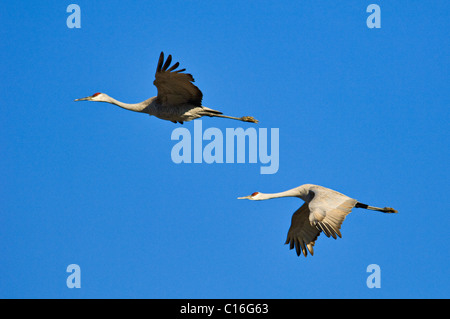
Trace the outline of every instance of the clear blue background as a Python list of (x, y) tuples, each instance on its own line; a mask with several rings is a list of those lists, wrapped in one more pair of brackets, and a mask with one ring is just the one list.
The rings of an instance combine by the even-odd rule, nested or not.
[[(1, 68), (0, 165), (0, 298), (437, 298), (449, 298), (449, 108), (449, 1), (133, 1), (89, 1), (76, 1), (81, 8), (81, 30), (66, 27), (68, 1), (3, 1), (0, 10), (0, 64)], [(193, 74), (204, 95), (203, 104), (233, 116), (252, 115), (261, 121), (256, 127), (280, 129), (280, 168), (276, 175), (259, 175), (260, 164), (174, 164), (169, 156), (174, 143), (169, 136), (178, 125), (102, 103), (72, 101), (102, 91), (124, 102), (139, 102), (157, 94), (152, 82), (160, 50), (170, 54)], [(317, 238), (314, 257), (297, 257), (284, 243), (293, 213), (303, 202), (292, 198), (260, 202), (240, 201), (235, 198), (257, 192), (279, 192), (308, 182), (329, 187), (374, 206), (391, 206), (399, 210), (397, 216), (355, 209), (342, 226), (343, 239)], [(376, 2), (381, 8), (381, 30), (366, 27), (367, 5)], [(66, 288), (67, 266), (74, 263), (81, 266), (81, 289)], [(367, 265), (375, 263), (381, 267), (381, 289), (367, 289)], [(202, 128), (251, 127), (249, 123), (206, 118)], [(183, 124), (193, 131), (193, 122)]]

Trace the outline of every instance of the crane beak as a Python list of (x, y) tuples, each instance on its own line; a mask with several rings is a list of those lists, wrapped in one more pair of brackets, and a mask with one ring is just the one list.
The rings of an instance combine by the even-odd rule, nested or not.
[(236, 199), (250, 199), (251, 197), (251, 195), (243, 197), (239, 197)]
[(73, 101), (80, 101), (89, 100), (90, 97), (87, 97), (83, 98), (76, 99)]

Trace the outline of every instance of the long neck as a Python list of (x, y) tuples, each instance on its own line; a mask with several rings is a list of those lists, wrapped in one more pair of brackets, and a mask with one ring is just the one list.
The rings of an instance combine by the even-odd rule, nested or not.
[(307, 184), (305, 184), (283, 192), (267, 194), (263, 193), (259, 193), (258, 196), (257, 200), (263, 200), (276, 198), (291, 197), (296, 197), (301, 199), (305, 201), (308, 201), (310, 196), (310, 187), (315, 185)]
[(260, 200), (272, 199), (276, 198), (291, 197), (296, 197), (301, 198), (303, 199), (301, 195), (302, 195), (298, 188), (296, 188), (282, 192), (276, 193), (268, 193), (270, 194), (263, 193), (259, 193), (257, 199)]
[(130, 104), (121, 102), (111, 97), (108, 97), (108, 100), (103, 102), (106, 102), (117, 105), (118, 106), (125, 109), (137, 112), (142, 112), (147, 113), (147, 107), (149, 104), (149, 100), (152, 100), (152, 98), (142, 102), (134, 104)]

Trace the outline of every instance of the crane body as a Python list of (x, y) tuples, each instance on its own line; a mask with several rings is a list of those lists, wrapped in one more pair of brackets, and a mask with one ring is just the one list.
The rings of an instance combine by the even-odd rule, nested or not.
[(89, 101), (104, 102), (116, 105), (127, 110), (149, 114), (161, 119), (183, 124), (186, 121), (190, 121), (204, 116), (226, 118), (247, 122), (258, 123), (258, 121), (251, 116), (236, 117), (228, 116), (219, 111), (203, 106), (202, 101), (203, 95), (201, 91), (193, 84), (194, 80), (191, 74), (183, 73), (184, 69), (176, 70), (180, 64), (177, 62), (170, 67), (172, 59), (170, 54), (164, 63), (164, 54), (161, 52), (155, 76), (154, 84), (158, 90), (158, 95), (136, 104), (130, 104), (121, 102), (111, 97), (104, 93), (96, 93), (85, 98), (75, 99), (75, 101)]
[(340, 230), (343, 221), (353, 208), (360, 208), (387, 213), (398, 213), (395, 209), (388, 207), (382, 208), (366, 205), (352, 198), (331, 189), (322, 186), (310, 184), (305, 184), (298, 187), (282, 192), (269, 194), (256, 192), (251, 195), (243, 197), (237, 199), (262, 200), (287, 197), (296, 197), (302, 199), (305, 203), (293, 214), (290, 227), (285, 244), (290, 244), (290, 249), (295, 248), (298, 256), (301, 252), (306, 258), (308, 250), (312, 256), (314, 252), (313, 247), (317, 238), (322, 231), (327, 237), (342, 237)]

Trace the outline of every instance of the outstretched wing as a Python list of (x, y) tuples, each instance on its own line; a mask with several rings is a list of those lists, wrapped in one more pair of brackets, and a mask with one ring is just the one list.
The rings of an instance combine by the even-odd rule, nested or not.
[(317, 186), (311, 190), (314, 195), (308, 206), (310, 211), (309, 218), (311, 225), (316, 227), (319, 230), (324, 232), (327, 237), (332, 236), (335, 240), (337, 236), (342, 237), (340, 230), (342, 224), (346, 217), (351, 211), (358, 201), (338, 192), (327, 188)]
[(317, 238), (320, 234), (320, 231), (315, 227), (310, 224), (309, 217), (310, 211), (307, 203), (306, 202), (292, 215), (291, 225), (287, 237), (285, 244), (290, 244), (290, 249), (293, 249), (295, 247), (297, 255), (299, 256), (301, 251), (306, 258), (307, 255), (306, 247), (313, 256), (313, 247)]
[(201, 106), (202, 100), (202, 92), (193, 84), (194, 80), (192, 74), (182, 73), (186, 69), (175, 70), (180, 65), (178, 61), (169, 68), (172, 61), (172, 57), (170, 54), (164, 63), (164, 54), (161, 52), (159, 59), (153, 84), (156, 86), (158, 91), (157, 100), (163, 106), (171, 107), (186, 104), (191, 104), (197, 106)]
[(307, 250), (313, 255), (313, 247), (318, 236), (322, 232), (328, 237), (332, 236), (335, 239), (342, 236), (340, 230), (342, 224), (345, 219), (357, 202), (356, 200), (327, 188), (317, 186), (310, 190), (314, 195), (311, 201), (305, 203), (293, 214), (291, 224), (285, 244), (290, 244), (290, 249), (296, 248), (297, 256), (302, 252), (305, 257), (307, 256)]

